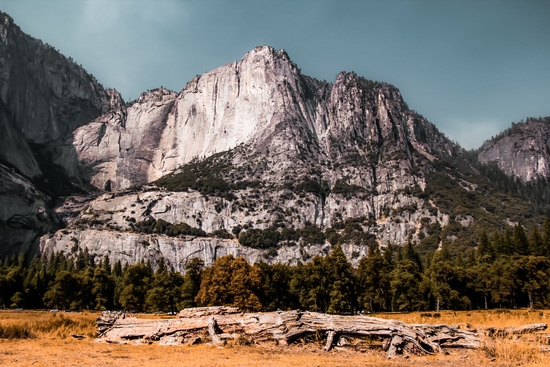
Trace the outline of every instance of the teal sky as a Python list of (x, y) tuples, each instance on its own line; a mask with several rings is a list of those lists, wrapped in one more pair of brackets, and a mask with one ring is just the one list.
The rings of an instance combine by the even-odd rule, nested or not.
[(467, 148), (476, 148), (486, 139), (528, 116), (550, 116), (550, 0), (453, 0), (376, 0), (372, 1), (290, 0), (265, 1), (259, 0), (200, 0), (195, 1), (155, 0), (0, 0), (0, 10), (10, 14), (23, 31), (52, 45), (81, 64), (106, 86), (118, 89), (126, 100), (134, 99), (143, 91), (162, 86), (178, 91), (194, 76), (241, 58), (247, 52), (259, 44), (285, 49), (304, 74), (331, 82), (340, 71), (353, 71), (366, 78), (391, 83), (400, 89), (409, 107), (424, 115), (449, 137)]

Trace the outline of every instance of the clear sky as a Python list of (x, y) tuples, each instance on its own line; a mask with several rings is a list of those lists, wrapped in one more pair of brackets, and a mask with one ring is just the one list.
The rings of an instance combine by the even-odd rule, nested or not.
[(304, 74), (332, 82), (340, 71), (353, 71), (366, 78), (391, 83), (400, 89), (409, 107), (424, 115), (449, 137), (468, 149), (478, 147), (482, 142), (521, 119), (550, 115), (550, 0), (358, 0), (153, 0), (0, 0), (0, 10), (10, 14), (23, 31), (52, 45), (81, 64), (106, 86), (120, 90), (125, 100), (135, 99), (143, 91), (162, 86), (178, 91), (194, 76), (239, 59), (255, 46), (266, 45), (285, 49)]

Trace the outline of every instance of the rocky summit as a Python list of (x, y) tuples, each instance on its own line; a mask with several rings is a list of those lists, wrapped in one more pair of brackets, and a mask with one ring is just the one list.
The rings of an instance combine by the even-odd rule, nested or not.
[(486, 141), (478, 150), (478, 157), (479, 161), (485, 164), (494, 163), (509, 176), (516, 177), (526, 182), (550, 176), (550, 117), (542, 118), (528, 118), (525, 122), (515, 123), (511, 127), (490, 140)]
[(338, 242), (353, 265), (366, 255), (369, 247), (416, 243), (420, 254), (448, 245), (456, 251), (476, 245), (476, 232), (480, 225), (491, 231), (519, 222), (540, 224), (540, 214), (527, 198), (504, 191), (485, 172), (486, 165), (496, 161), (500, 172), (527, 180), (547, 176), (547, 122), (539, 121), (522, 130), (523, 148), (517, 148), (517, 139), (494, 139), (472, 155), (444, 136), (433, 124), (407, 106), (397, 88), (342, 71), (331, 84), (303, 75), (284, 50), (263, 46), (250, 51), (242, 59), (193, 78), (179, 93), (161, 88), (145, 92), (136, 100), (127, 103), (115, 89), (104, 89), (94, 77), (50, 46), (23, 33), (6, 14), (0, 14), (0, 236), (0, 256), (20, 252), (46, 255), (60, 251), (69, 255), (85, 250), (99, 259), (107, 254), (112, 262), (133, 263), (143, 260), (156, 264), (161, 257), (174, 270), (182, 271), (189, 260), (198, 256), (208, 265), (228, 253), (256, 262), (296, 264), (328, 252)]

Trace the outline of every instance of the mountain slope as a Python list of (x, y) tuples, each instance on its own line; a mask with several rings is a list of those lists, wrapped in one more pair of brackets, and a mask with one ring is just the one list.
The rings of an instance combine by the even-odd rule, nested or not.
[[(250, 52), (241, 60), (196, 77), (179, 94), (160, 89), (145, 93), (134, 103), (117, 107), (119, 112), (113, 119), (112, 112), (76, 130), (72, 144), (89, 173), (90, 182), (102, 189), (107, 185), (116, 190), (153, 181), (198, 157), (204, 158), (216, 153), (244, 144), (259, 150), (271, 146), (270, 155), (285, 159), (305, 157), (319, 161), (354, 159), (358, 155), (366, 159), (366, 152), (380, 155), (383, 161), (396, 152), (403, 151), (411, 158), (411, 148), (430, 160), (434, 150), (441, 154), (452, 154), (457, 147), (439, 134), (433, 126), (407, 108), (397, 89), (391, 86), (365, 80), (351, 73), (341, 73), (333, 85), (301, 75), (286, 53), (264, 46)], [(371, 171), (363, 179), (376, 186), (377, 175), (386, 173)], [(429, 144), (426, 136), (432, 136)], [(352, 146), (345, 145), (351, 140)]]
[(397, 88), (342, 71), (332, 84), (303, 75), (285, 52), (265, 46), (250, 51), (242, 59), (194, 78), (178, 93), (161, 88), (144, 93), (136, 100), (126, 104), (118, 92), (104, 89), (92, 76), (50, 47), (22, 33), (7, 15), (2, 14), (0, 70), (0, 127), (7, 133), (0, 137), (0, 255), (28, 250), (32, 245), (44, 255), (59, 250), (70, 256), (85, 248), (98, 258), (108, 254), (113, 262), (158, 261), (162, 256), (168, 266), (181, 270), (192, 257), (201, 257), (207, 265), (223, 254), (243, 255), (251, 262), (263, 261), (293, 264), (330, 251), (337, 242), (355, 265), (372, 245), (416, 243), (418, 251), (425, 254), (445, 245), (465, 255), (476, 243), (478, 229), (500, 230), (521, 221), (529, 226), (542, 222), (534, 206), (513, 192), (505, 193), (486, 174), (480, 161), (445, 137), (436, 127), (407, 106)]
[(0, 217), (0, 256), (13, 252), (27, 251), (40, 235), (58, 228), (57, 220), (51, 210), (53, 197), (74, 192), (74, 183), (83, 183), (76, 159), (61, 158), (61, 166), (53, 163), (59, 156), (60, 152), (57, 148), (65, 135), (108, 110), (108, 98), (102, 86), (82, 68), (49, 46), (23, 33), (8, 15), (0, 12), (0, 130)]
[[(372, 243), (401, 245), (410, 240), (417, 242), (423, 254), (448, 243), (461, 251), (476, 245), (476, 231), (482, 225), (490, 231), (520, 220), (534, 222), (532, 209), (518, 198), (497, 195), (490, 182), (476, 171), (461, 148), (450, 141), (423, 117), (408, 109), (397, 88), (387, 84), (370, 81), (351, 73), (340, 73), (333, 83), (321, 82), (301, 74), (285, 52), (259, 46), (240, 60), (195, 78), (179, 94), (161, 89), (146, 92), (137, 100), (95, 120), (75, 131), (73, 142), (95, 185), (117, 192), (89, 202), (81, 214), (74, 213), (79, 204), (69, 203), (57, 211), (66, 218), (69, 228), (41, 240), (42, 252), (69, 251), (77, 244), (96, 254), (108, 252), (113, 259), (130, 262), (145, 258), (154, 263), (162, 256), (174, 269), (181, 269), (191, 256), (200, 256), (209, 265), (221, 254), (243, 255), (250, 261), (295, 263), (329, 250), (334, 243), (341, 242), (348, 257), (356, 264)], [(169, 173), (141, 190), (126, 188), (150, 182)], [(197, 230), (181, 230), (183, 222)]]
[(511, 128), (504, 131), (495, 137), (485, 142), (477, 151), (479, 161), (485, 164), (494, 163), (508, 175), (514, 177), (518, 178), (525, 182), (536, 180), (538, 178), (548, 178), (550, 175), (550, 117), (544, 118), (530, 118), (525, 122), (513, 123)]

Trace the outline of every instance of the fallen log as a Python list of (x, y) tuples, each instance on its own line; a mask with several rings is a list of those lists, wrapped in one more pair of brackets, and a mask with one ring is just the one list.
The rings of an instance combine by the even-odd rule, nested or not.
[(346, 344), (348, 338), (374, 338), (382, 341), (382, 347), (390, 358), (403, 353), (426, 355), (441, 352), (441, 348), (480, 348), (480, 340), (478, 335), (470, 331), (462, 330), (445, 325), (407, 324), (399, 321), (363, 316), (345, 316), (295, 310), (260, 313), (241, 313), (238, 309), (229, 307), (202, 307), (182, 310), (175, 319), (140, 319), (129, 317), (122, 313), (111, 313), (103, 315), (97, 319), (99, 335), (98, 341), (104, 341), (112, 343), (143, 342), (159, 341), (163, 345), (204, 342), (223, 344), (226, 340), (244, 338), (248, 341), (257, 343), (274, 341), (281, 345), (286, 345), (307, 336), (326, 337), (325, 350), (330, 350), (334, 344)]
[(514, 327), (510, 327), (500, 328), (493, 327), (481, 328), (480, 331), (487, 336), (492, 337), (494, 336), (503, 337), (511, 335), (515, 335), (528, 334), (533, 333), (539, 331), (543, 331), (547, 329), (547, 324), (543, 323), (537, 324), (532, 324)]

